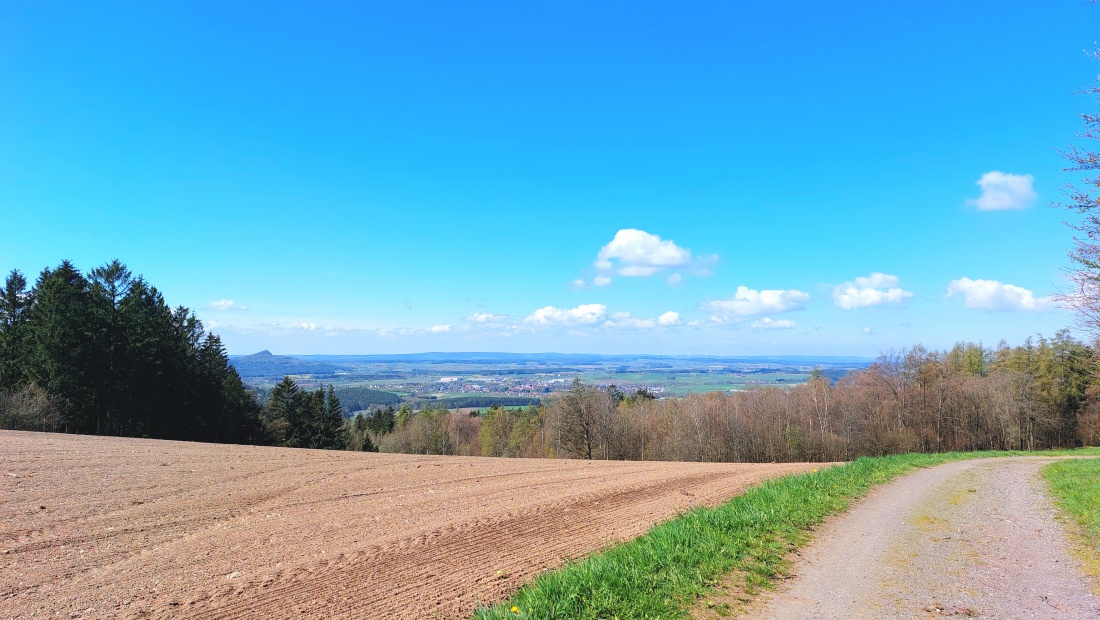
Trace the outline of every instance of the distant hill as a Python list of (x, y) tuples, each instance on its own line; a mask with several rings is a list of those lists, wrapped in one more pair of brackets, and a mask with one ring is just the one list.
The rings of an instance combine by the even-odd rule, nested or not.
[(442, 405), (448, 409), (489, 407), (496, 405), (507, 407), (520, 406), (537, 406), (541, 402), (539, 398), (527, 397), (471, 395), (437, 399), (433, 400), (423, 400), (413, 403), (420, 408), (428, 405), (437, 406)]
[(377, 406), (384, 406), (399, 407), (403, 401), (402, 397), (393, 393), (356, 386), (336, 387), (335, 392), (343, 407), (346, 416), (358, 411), (365, 411)]
[(593, 354), (530, 353), (474, 352), (428, 352), (411, 354), (316, 355), (302, 355), (303, 359), (343, 364), (368, 363), (380, 364), (395, 363), (425, 363), (436, 364), (459, 363), (494, 364), (574, 364), (579, 365), (639, 361), (645, 361), (655, 366), (668, 361), (682, 362), (689, 361), (699, 362), (786, 366), (836, 366), (858, 368), (866, 367), (873, 362), (873, 358), (850, 356), (815, 356), (797, 355), (775, 356), (719, 356), (697, 355), (615, 355)]
[(258, 377), (280, 377), (286, 375), (331, 375), (343, 368), (323, 361), (305, 360), (293, 357), (275, 355), (265, 350), (251, 355), (234, 357), (230, 357), (229, 362), (236, 368), (238, 373), (243, 378)]

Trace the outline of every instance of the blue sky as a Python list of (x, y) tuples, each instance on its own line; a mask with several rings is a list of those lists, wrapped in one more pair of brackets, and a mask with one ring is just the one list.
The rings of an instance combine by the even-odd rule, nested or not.
[(960, 340), (1014, 343), (1073, 323), (1048, 297), (1066, 287), (1067, 213), (1048, 207), (1068, 180), (1055, 148), (1071, 143), (1093, 101), (1071, 94), (1100, 71), (1085, 51), (1100, 34), (1100, 10), (1081, 1), (685, 3), (478, 2), (462, 3), (268, 3), (14, 2), (0, 4), (0, 222), (0, 268), (34, 273), (67, 257), (85, 270), (117, 257), (161, 288), (171, 303), (192, 307), (233, 353), (357, 353), (473, 350), (746, 355), (793, 354), (869, 355), (918, 343), (939, 349)]

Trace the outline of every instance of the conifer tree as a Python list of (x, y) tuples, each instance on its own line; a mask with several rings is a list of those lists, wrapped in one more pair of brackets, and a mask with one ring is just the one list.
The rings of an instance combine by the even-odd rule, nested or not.
[(324, 414), (322, 426), (323, 443), (320, 447), (328, 449), (342, 449), (346, 447), (347, 441), (344, 430), (344, 421), (343, 410), (339, 399), (335, 394), (334, 388), (330, 383), (325, 394)]
[(66, 413), (68, 426), (72, 431), (99, 434), (107, 432), (104, 421), (97, 416), (96, 407), (97, 392), (92, 384), (97, 321), (91, 310), (89, 283), (69, 261), (64, 261), (54, 270), (45, 269), (40, 275), (33, 294), (34, 302), (28, 311), (28, 349), (23, 361), (27, 379), (58, 399)]
[(262, 421), (270, 442), (276, 445), (284, 445), (288, 437), (289, 418), (294, 415), (291, 410), (295, 405), (294, 401), (299, 389), (297, 385), (288, 375), (273, 388), (269, 397), (263, 408)]
[(22, 362), (25, 355), (26, 321), (30, 298), (26, 290), (27, 281), (20, 271), (12, 270), (0, 291), (0, 392), (11, 391), (21, 384), (25, 376)]

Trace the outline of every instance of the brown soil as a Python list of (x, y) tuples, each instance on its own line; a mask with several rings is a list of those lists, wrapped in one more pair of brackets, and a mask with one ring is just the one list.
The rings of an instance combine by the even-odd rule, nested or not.
[(496, 602), (540, 572), (613, 543), (638, 536), (654, 524), (696, 505), (711, 505), (730, 498), (761, 479), (813, 468), (806, 464), (711, 464), (472, 458), (351, 453), (0, 431), (0, 618), (187, 617), (195, 618), (312, 617), (369, 618), (466, 618), (478, 604)]

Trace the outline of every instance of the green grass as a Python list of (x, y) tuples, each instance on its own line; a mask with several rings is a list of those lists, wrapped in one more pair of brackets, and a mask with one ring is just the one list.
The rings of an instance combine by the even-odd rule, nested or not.
[(1056, 503), (1072, 520), (1076, 527), (1080, 555), (1086, 571), (1100, 583), (1100, 459), (1084, 459), (1057, 462), (1043, 468), (1043, 474), (1049, 484)]
[(1056, 500), (1060, 507), (1067, 512), (1096, 545), (1100, 546), (1100, 459), (1083, 459), (1054, 463), (1044, 468), (1043, 474), (1050, 484)]
[(687, 607), (734, 570), (745, 574), (748, 588), (766, 587), (782, 568), (788, 551), (808, 540), (808, 530), (829, 515), (840, 511), (871, 488), (910, 470), (961, 457), (955, 454), (912, 455), (861, 459), (851, 463), (763, 483), (717, 508), (697, 509), (652, 528), (646, 535), (537, 578), (506, 602), (475, 614), (479, 620), (502, 618), (616, 619), (671, 618), (685, 617)]
[(691, 606), (730, 574), (743, 575), (746, 592), (768, 587), (785, 570), (787, 553), (808, 541), (810, 530), (830, 515), (840, 512), (871, 488), (912, 470), (958, 459), (1021, 453), (986, 452), (968, 453), (912, 454), (863, 459), (811, 473), (789, 476), (764, 483), (718, 507), (696, 509), (652, 528), (646, 535), (542, 575), (513, 595), (510, 600), (475, 613), (476, 620), (529, 618), (550, 619), (666, 619), (687, 617)]

